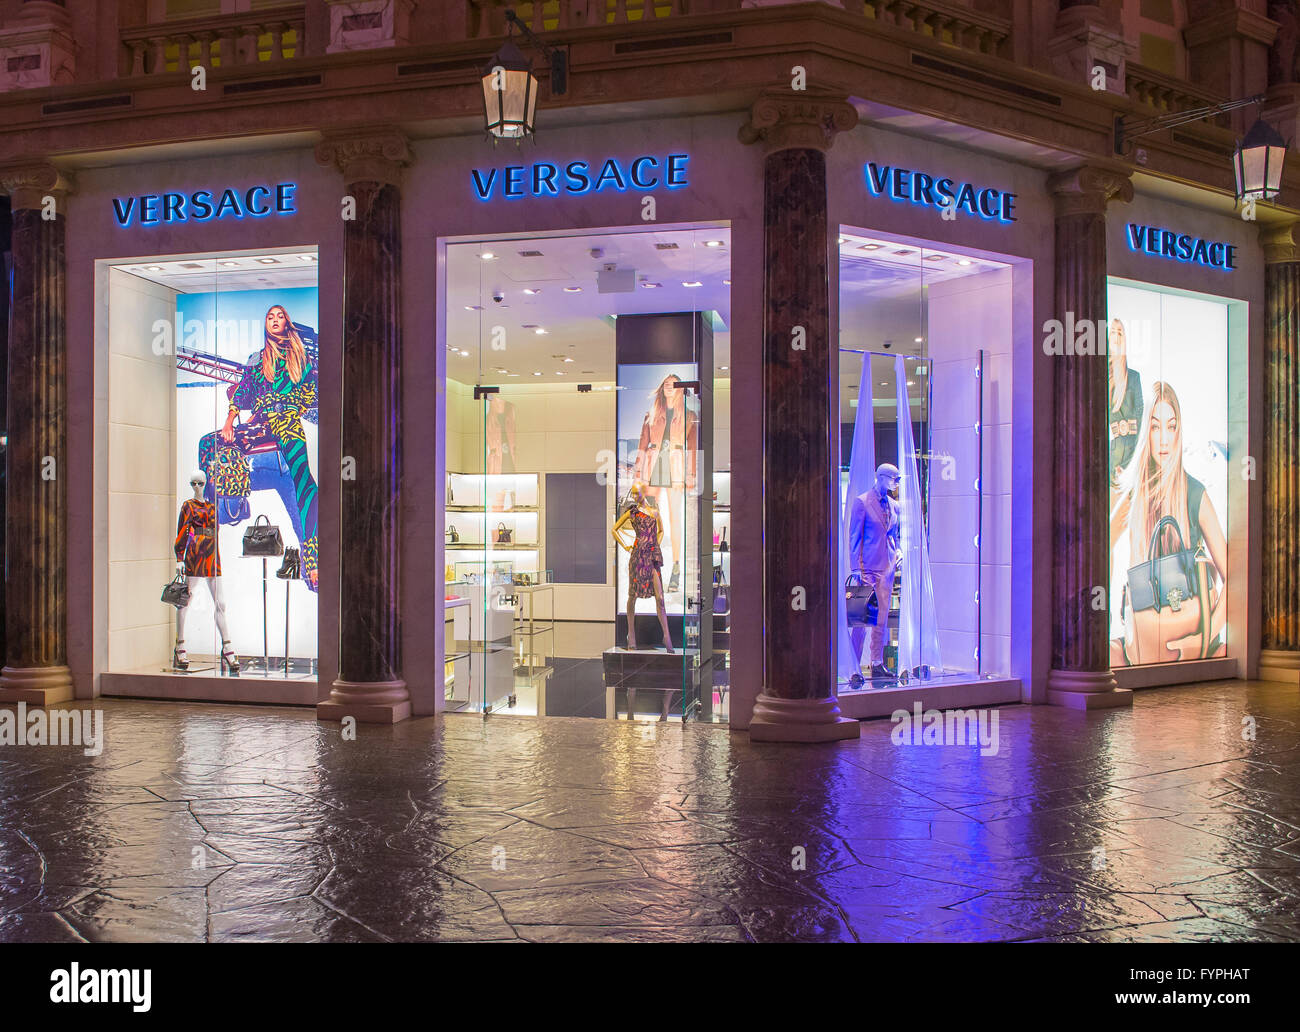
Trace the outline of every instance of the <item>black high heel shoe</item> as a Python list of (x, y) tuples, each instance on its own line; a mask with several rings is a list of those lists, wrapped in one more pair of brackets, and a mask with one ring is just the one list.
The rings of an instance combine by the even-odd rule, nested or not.
[(188, 659), (186, 650), (183, 646), (183, 642), (177, 642), (174, 648), (173, 655), (173, 669), (184, 671), (188, 671)]
[(287, 548), (284, 553), (282, 567), (276, 571), (275, 576), (280, 579), (295, 579), (300, 577), (300, 554), (297, 548)]
[(229, 642), (223, 642), (220, 658), (221, 668), (223, 675), (228, 669), (232, 677), (239, 677), (240, 667), (238, 658), (231, 648)]

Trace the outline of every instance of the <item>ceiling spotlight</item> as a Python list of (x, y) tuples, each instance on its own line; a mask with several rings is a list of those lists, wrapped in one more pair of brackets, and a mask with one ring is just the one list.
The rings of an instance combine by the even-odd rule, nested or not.
[(568, 286), (564, 288), (564, 292), (574, 293), (578, 293), (582, 291), (581, 287), (572, 286)]
[(462, 357), (469, 357), (469, 351), (461, 349), (459, 353)]
[(704, 242), (704, 246), (710, 248), (718, 248), (724, 246), (724, 241), (718, 240), (709, 240)]
[(523, 293), (527, 295), (535, 295), (541, 293), (540, 289), (536, 288), (524, 288)]
[(307, 254), (298, 256), (300, 261), (308, 262), (309, 263), (316, 262), (316, 256)]
[(860, 245), (859, 249), (870, 251), (881, 249), (881, 245), (876, 243), (868, 243)]
[(972, 264), (971, 260), (962, 258), (957, 260), (957, 264), (964, 267), (969, 266)]
[(549, 332), (543, 327), (538, 326), (534, 330), (535, 335), (545, 335)]
[(227, 260), (220, 263), (223, 267), (233, 267), (238, 266), (239, 262), (231, 260)]
[(732, 280), (728, 279), (725, 279), (722, 281), (723, 285), (731, 285)]
[(571, 357), (566, 357), (562, 360), (566, 363), (571, 363), (575, 360)]
[(539, 377), (543, 375), (540, 371), (535, 371), (532, 375)]
[(259, 258), (258, 257), (257, 261), (262, 264), (279, 264), (278, 259), (267, 257)]
[(702, 282), (697, 280), (693, 281), (682, 281), (682, 286), (689, 288), (697, 288), (702, 286)]
[(849, 238), (842, 235), (838, 237), (838, 244), (843, 245), (849, 242)]
[(555, 375), (560, 376), (562, 376), (566, 374), (562, 371), (556, 371)]
[(730, 368), (729, 367), (724, 365), (720, 367), (720, 371), (726, 371)]
[(147, 271), (156, 272), (163, 272), (163, 267), (155, 265), (146, 267)]
[(483, 310), (483, 306), (479, 305), (465, 305), (465, 310), (470, 311), (479, 311)]
[(923, 337), (917, 336), (919, 337), (914, 338), (914, 342), (919, 344), (923, 342)]
[(906, 380), (906, 385), (909, 387), (914, 386), (914, 381), (910, 380)]
[(497, 257), (494, 252), (487, 251), (480, 254), (479, 257), (484, 261), (488, 261), (495, 260)]

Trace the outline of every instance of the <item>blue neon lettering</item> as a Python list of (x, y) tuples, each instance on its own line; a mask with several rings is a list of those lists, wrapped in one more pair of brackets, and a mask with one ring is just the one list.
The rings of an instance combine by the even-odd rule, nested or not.
[(269, 204), (259, 210), (255, 205), (255, 196), (260, 192), (269, 198), (270, 194), (270, 190), (264, 186), (255, 186), (248, 190), (245, 197), (245, 208), (249, 214), (258, 217), (269, 215), (271, 210)]
[(990, 187), (980, 191), (978, 197), (978, 206), (981, 215), (987, 218), (996, 218), (998, 215), (998, 207), (997, 203), (998, 191)]
[(987, 186), (983, 188), (971, 183), (957, 183), (950, 177), (936, 177), (924, 172), (867, 162), (864, 168), (864, 181), (868, 192), (876, 196), (887, 196), (894, 200), (941, 208), (962, 208), (971, 214), (985, 219), (1010, 223), (1016, 221), (1015, 208), (1016, 194)]
[(686, 164), (689, 159), (689, 154), (671, 154), (667, 156), (666, 169), (666, 185), (670, 188), (678, 188), (687, 186), (686, 171)]
[(112, 202), (114, 207), (115, 217), (120, 227), (125, 228), (129, 226), (136, 200), (136, 198), (125, 198), (125, 206), (122, 199), (114, 198)]
[(1236, 269), (1236, 247), (1225, 242), (1192, 237), (1188, 234), (1181, 234), (1159, 227), (1128, 223), (1126, 227), (1127, 240), (1131, 250), (1141, 253), (1185, 263), (1194, 263), (1230, 271)]
[(879, 167), (873, 162), (867, 164), (867, 185), (878, 196), (885, 191), (889, 176), (890, 166)]
[(611, 158), (606, 160), (597, 179), (595, 187), (596, 191), (601, 191), (608, 180), (614, 182), (620, 191), (626, 190), (626, 184), (615, 160)]
[(191, 214), (196, 221), (203, 221), (211, 217), (213, 213), (213, 208), (211, 204), (211, 192), (207, 190), (198, 190), (191, 195)]
[(279, 214), (293, 214), (297, 212), (294, 206), (294, 194), (297, 185), (293, 183), (281, 183), (276, 186), (276, 209)]
[(471, 170), (475, 190), (480, 200), (487, 200), (491, 194), (494, 182), (497, 175), (497, 169), (494, 168), (489, 170), (485, 182), (478, 169)]
[[(575, 161), (568, 164), (565, 169), (566, 191), (570, 193), (584, 193), (591, 187), (591, 181), (587, 173), (589, 166), (586, 161)], [(573, 185), (578, 183), (582, 185)]]
[(951, 178), (944, 177), (939, 179), (936, 183), (935, 188), (935, 194), (938, 199), (938, 207), (946, 207), (955, 199), (954, 182)]
[(632, 182), (638, 189), (652, 189), (658, 181), (658, 176), (653, 176), (647, 181), (642, 181), (640, 169), (645, 163), (654, 169), (659, 164), (654, 157), (644, 156), (636, 159), (631, 165), (630, 176)]
[(534, 195), (541, 195), (543, 182), (551, 195), (555, 195), (559, 192), (553, 181), (558, 171), (557, 167), (549, 163), (539, 162), (533, 166), (533, 180), (532, 191)]

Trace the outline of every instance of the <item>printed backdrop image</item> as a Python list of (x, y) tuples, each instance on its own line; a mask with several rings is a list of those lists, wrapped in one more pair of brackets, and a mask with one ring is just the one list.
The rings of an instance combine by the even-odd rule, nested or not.
[[(698, 455), (698, 398), (672, 384), (696, 379), (696, 367), (691, 363), (621, 364), (617, 372), (619, 388), (617, 426), (619, 465), (617, 495), (620, 511), (633, 482), (640, 481), (646, 488), (647, 495), (656, 505), (665, 530), (661, 546), (664, 562), (661, 574), (666, 612), (681, 614), (684, 610), (685, 586), (695, 573), (696, 558), (687, 543), (695, 539), (698, 511), (687, 499), (698, 491), (695, 474)], [(628, 552), (618, 548), (617, 605), (625, 606), (628, 590)], [(643, 602), (637, 612), (653, 613), (653, 602)]]
[[(184, 331), (177, 351), (176, 480), (178, 501), (190, 497), (189, 475), (197, 468), (207, 475), (206, 497), (218, 506), (218, 550), (233, 647), (241, 658), (263, 655), (262, 560), (242, 557), (242, 541), (246, 528), (262, 515), (279, 528), (285, 547), (301, 551), (301, 581), (287, 582), (274, 577), (283, 560), (268, 559), (267, 601), (270, 656), (284, 656), (286, 583), (292, 593), (289, 609), (289, 655), (297, 657), (317, 657), (317, 430), (318, 290), (312, 287), (188, 294), (178, 296), (178, 314)], [(186, 633), (196, 651), (210, 629), (215, 636), (211, 600), (203, 590), (195, 592)]]
[(1123, 666), (1187, 660), (1226, 655), (1227, 522), (1228, 428), (1227, 398), (1228, 314), (1227, 303), (1111, 283), (1108, 290), (1109, 328), (1108, 466), (1110, 473), (1111, 581), (1109, 599), (1112, 666)]

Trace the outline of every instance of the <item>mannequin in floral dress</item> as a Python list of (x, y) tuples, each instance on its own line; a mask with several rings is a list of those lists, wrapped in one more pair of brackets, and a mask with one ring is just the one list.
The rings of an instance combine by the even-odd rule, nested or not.
[(622, 547), (630, 550), (628, 563), (629, 589), (627, 604), (628, 650), (637, 650), (635, 635), (635, 606), (638, 598), (654, 598), (667, 652), (673, 652), (664, 603), (661, 570), (663, 559), (660, 544), (663, 534), (662, 521), (657, 511), (649, 506), (642, 483), (636, 481), (629, 492), (630, 505), (614, 526), (612, 533), (616, 542)]
[[(185, 576), (192, 595), (200, 583), (206, 585), (213, 600), (215, 621), (222, 640), (220, 660), (223, 672), (228, 669), (236, 677), (240, 671), (239, 661), (231, 646), (226, 616), (226, 607), (221, 582), (221, 571), (217, 540), (216, 505), (204, 498), (205, 475), (197, 470), (189, 477), (194, 497), (183, 502), (179, 514), (174, 550), (178, 562), (177, 573)], [(188, 606), (177, 609), (177, 635), (173, 658), (173, 668), (180, 670), (188, 670), (188, 659), (184, 641)]]

